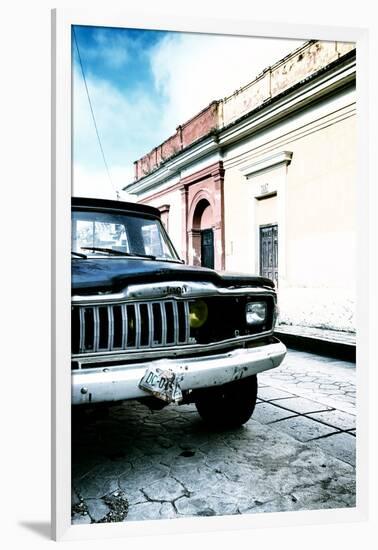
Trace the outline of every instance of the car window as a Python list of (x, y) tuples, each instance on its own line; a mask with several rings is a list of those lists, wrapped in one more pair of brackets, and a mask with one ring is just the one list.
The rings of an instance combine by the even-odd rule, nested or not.
[[(161, 258), (179, 260), (166, 234), (159, 219), (150, 219), (139, 215), (74, 210), (72, 217), (72, 251), (80, 252), (89, 247), (105, 248), (121, 252), (138, 255), (150, 255)], [(89, 255), (97, 255), (101, 252), (92, 251)]]

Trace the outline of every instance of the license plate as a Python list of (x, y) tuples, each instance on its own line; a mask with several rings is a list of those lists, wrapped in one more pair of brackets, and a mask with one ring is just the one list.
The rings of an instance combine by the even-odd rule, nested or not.
[(180, 402), (183, 398), (182, 392), (179, 383), (182, 378), (170, 369), (166, 369), (156, 366), (150, 366), (146, 371), (139, 383), (139, 387), (143, 390), (148, 392), (160, 399), (167, 402)]

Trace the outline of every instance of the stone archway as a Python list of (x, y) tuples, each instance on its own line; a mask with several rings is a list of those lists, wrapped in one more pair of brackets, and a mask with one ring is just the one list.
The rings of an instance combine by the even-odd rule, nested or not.
[(214, 223), (213, 210), (212, 206), (207, 198), (200, 198), (193, 209), (191, 229), (189, 236), (189, 251), (191, 258), (191, 263), (194, 265), (199, 265), (212, 268), (214, 267), (214, 244), (213, 231)]
[[(201, 246), (207, 245), (207, 251), (213, 249), (213, 267), (220, 270), (224, 269), (224, 228), (223, 183), (224, 171), (222, 163), (219, 161), (181, 180), (182, 208), (185, 222), (183, 226), (183, 248), (188, 264), (201, 266), (202, 262)], [(206, 230), (208, 238), (206, 243), (202, 242)]]

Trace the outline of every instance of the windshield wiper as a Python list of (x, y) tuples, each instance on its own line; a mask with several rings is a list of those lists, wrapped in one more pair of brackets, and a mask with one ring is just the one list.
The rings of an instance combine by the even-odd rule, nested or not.
[(157, 261), (161, 261), (173, 263), (177, 263), (184, 264), (185, 262), (184, 260), (180, 259), (169, 258), (163, 257), (157, 257), (155, 258)]
[(134, 253), (121, 251), (109, 248), (101, 247), (81, 247), (81, 249), (94, 251), (97, 252), (103, 252), (116, 255), (131, 257), (138, 257), (156, 260), (155, 256), (151, 255)]
[(87, 255), (85, 255), (85, 254), (74, 251), (71, 250), (71, 255), (72, 255), (85, 259), (87, 259)]

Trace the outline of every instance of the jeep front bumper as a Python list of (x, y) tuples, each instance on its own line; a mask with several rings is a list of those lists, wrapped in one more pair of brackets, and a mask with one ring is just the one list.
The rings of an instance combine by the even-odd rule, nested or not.
[(275, 338), (273, 343), (247, 348), (242, 348), (226, 352), (210, 355), (185, 358), (167, 358), (135, 363), (127, 363), (123, 365), (89, 368), (72, 371), (72, 405), (117, 401), (144, 397), (150, 394), (140, 388), (139, 384), (146, 371), (152, 364), (164, 370), (170, 370), (180, 376), (180, 387), (182, 391), (191, 390), (225, 384), (241, 378), (251, 376), (269, 369), (279, 366), (286, 354), (286, 346)]

